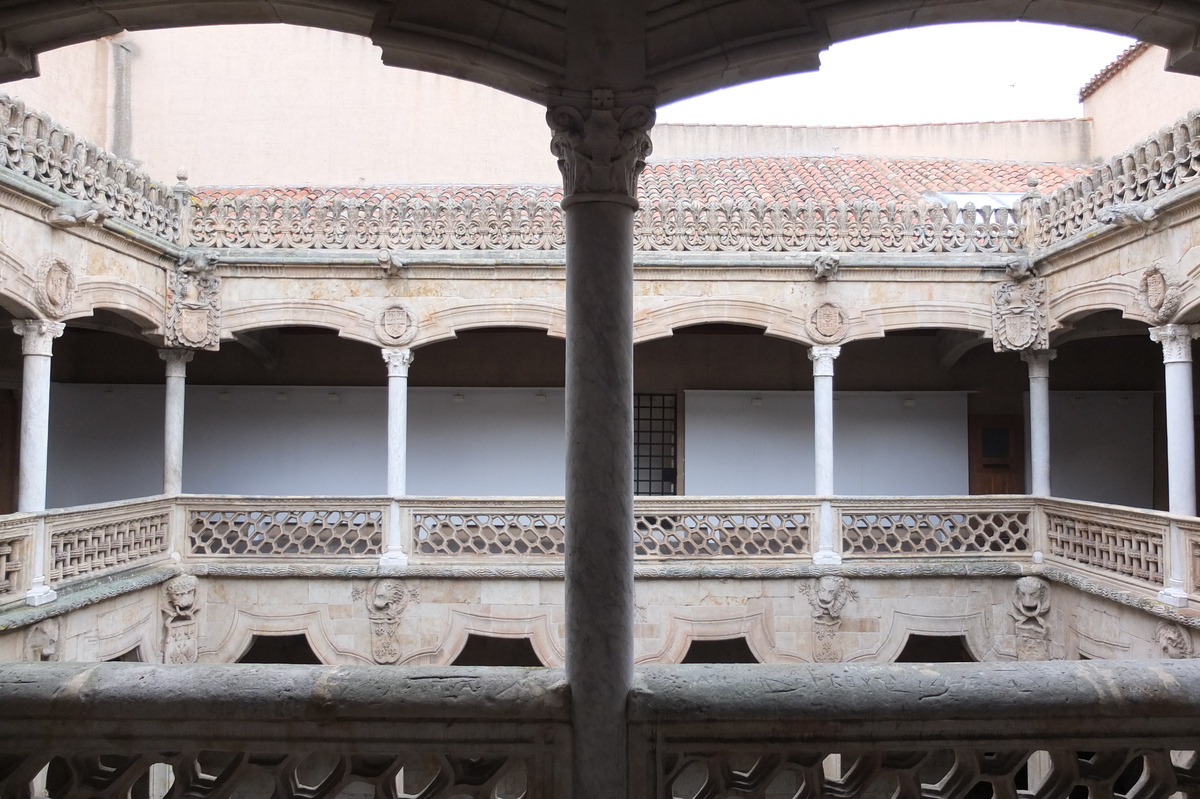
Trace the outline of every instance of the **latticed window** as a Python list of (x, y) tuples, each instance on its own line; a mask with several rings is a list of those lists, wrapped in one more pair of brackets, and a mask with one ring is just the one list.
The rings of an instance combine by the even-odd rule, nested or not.
[(677, 474), (676, 457), (676, 440), (677, 398), (675, 394), (635, 394), (634, 411), (635, 493), (639, 495), (676, 495)]

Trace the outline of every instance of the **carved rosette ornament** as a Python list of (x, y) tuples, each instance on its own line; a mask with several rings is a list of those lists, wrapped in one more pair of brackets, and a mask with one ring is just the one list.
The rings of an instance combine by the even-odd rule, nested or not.
[(401, 616), (410, 603), (419, 599), (419, 589), (415, 586), (410, 586), (402, 581), (393, 579), (377, 579), (369, 584), (364, 595), (371, 627), (371, 644), (372, 656), (376, 663), (387, 664), (395, 663), (400, 659), (401, 653), (396, 633)]
[(1139, 282), (1138, 295), (1139, 303), (1148, 320), (1157, 325), (1167, 324), (1174, 316), (1179, 309), (1182, 299), (1182, 289), (1178, 282), (1171, 278), (1162, 267), (1160, 263), (1155, 262), (1144, 271)]
[(552, 131), (551, 152), (557, 158), (564, 185), (564, 209), (573, 203), (593, 200), (615, 201), (637, 208), (637, 182), (652, 148), (649, 132), (655, 121), (655, 111), (647, 105), (636, 104), (620, 107), (612, 90), (596, 90), (591, 93), (590, 107), (580, 108), (573, 105), (560, 105), (548, 108), (546, 120)]
[(1170, 659), (1190, 659), (1195, 657), (1195, 649), (1192, 635), (1189, 629), (1176, 622), (1163, 621), (1158, 624), (1152, 638), (1159, 647), (1163, 657)]
[(163, 659), (164, 664), (183, 664), (196, 662), (198, 653), (198, 628), (197, 615), (201, 609), (198, 597), (198, 579), (192, 574), (180, 574), (163, 584), (161, 608), (164, 620)]
[(169, 272), (168, 281), (167, 315), (165, 329), (165, 347), (173, 349), (218, 350), (220, 340), (220, 277), (215, 274), (217, 259), (214, 254), (204, 251), (188, 251), (180, 259), (177, 268)]
[(395, 303), (383, 309), (379, 315), (376, 324), (376, 332), (381, 343), (388, 346), (402, 346), (412, 341), (418, 332), (418, 325), (417, 318), (413, 310), (408, 305), (401, 303)]
[(76, 281), (72, 268), (65, 260), (53, 255), (48, 255), (39, 264), (34, 289), (36, 303), (45, 315), (53, 319), (58, 319), (65, 315), (71, 308), (75, 299)]
[(1039, 577), (1025, 576), (1015, 582), (1009, 614), (1014, 620), (1017, 649), (1017, 659), (1021, 661), (1042, 660), (1050, 660), (1048, 619), (1050, 608), (1049, 585)]
[(813, 339), (820, 343), (831, 344), (841, 341), (845, 336), (848, 329), (848, 315), (840, 305), (831, 301), (826, 301), (816, 306), (809, 315), (807, 326), (809, 332)]
[(1019, 282), (1008, 281), (998, 284), (993, 292), (993, 349), (998, 352), (1009, 351), (1044, 350), (1049, 349), (1049, 327), (1046, 306), (1046, 285), (1043, 279), (1030, 278)]
[(842, 661), (843, 654), (836, 635), (840, 630), (842, 621), (841, 617), (845, 604), (852, 599), (857, 600), (859, 594), (850, 587), (848, 578), (832, 575), (819, 577), (812, 585), (802, 585), (800, 590), (807, 595), (812, 611), (813, 621), (813, 656), (815, 661), (825, 663)]

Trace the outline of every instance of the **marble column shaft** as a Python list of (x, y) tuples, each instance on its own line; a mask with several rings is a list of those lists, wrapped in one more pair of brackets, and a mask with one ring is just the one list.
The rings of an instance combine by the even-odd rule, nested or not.
[(164, 462), (163, 493), (169, 495), (179, 494), (182, 490), (183, 452), (185, 412), (186, 370), (195, 353), (191, 350), (179, 349), (159, 349), (159, 356), (165, 361), (164, 426)]
[(1056, 355), (1054, 350), (1023, 351), (1021, 357), (1028, 364), (1029, 384), (1031, 486), (1032, 496), (1051, 496), (1050, 449), (1049, 365)]
[[(1151, 338), (1162, 345), (1165, 377), (1169, 510), (1172, 514), (1196, 516), (1194, 422), (1191, 341), (1200, 334), (1200, 328), (1181, 324), (1171, 324), (1150, 329)], [(1166, 576), (1166, 585), (1158, 597), (1166, 602), (1183, 606), (1187, 602), (1183, 576), (1186, 557), (1182, 531), (1173, 523), (1170, 528), (1169, 553), (1170, 567)]]
[(414, 357), (410, 348), (383, 348), (382, 355), (388, 371), (387, 468), (387, 492), (391, 499), (385, 551), (381, 558), (381, 564), (397, 566), (408, 564), (408, 559), (404, 549), (404, 533), (400, 508), (397, 500), (407, 494), (406, 474), (407, 470), (408, 372)]
[(834, 362), (840, 354), (840, 346), (813, 346), (809, 351), (808, 355), (813, 364), (814, 408), (815, 494), (822, 498), (818, 523), (818, 546), (814, 556), (814, 563), (840, 564), (840, 553), (836, 544), (834, 512), (828, 498), (834, 494), (833, 466), (834, 458)]

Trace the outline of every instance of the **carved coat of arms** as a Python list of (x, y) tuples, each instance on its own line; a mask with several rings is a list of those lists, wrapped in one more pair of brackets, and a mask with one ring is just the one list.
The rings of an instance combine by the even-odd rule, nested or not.
[(993, 293), (993, 342), (995, 351), (1045, 350), (1049, 347), (1045, 281), (1041, 279), (1030, 279), (1019, 283), (1008, 281), (998, 284)]
[(216, 259), (206, 253), (187, 253), (181, 260), (178, 268), (170, 273), (168, 284), (168, 310), (166, 324), (165, 345), (169, 348), (215, 350), (219, 348), (220, 328), (220, 278), (215, 273)]
[(1182, 298), (1182, 291), (1179, 285), (1171, 279), (1159, 263), (1154, 263), (1144, 271), (1139, 283), (1138, 299), (1144, 313), (1154, 325), (1163, 325), (1169, 323), (1179, 309)]
[(380, 664), (396, 663), (402, 655), (396, 632), (402, 615), (410, 602), (419, 598), (417, 587), (407, 585), (402, 581), (390, 579), (379, 579), (372, 582), (363, 593), (371, 626), (371, 646), (373, 659)]
[(808, 322), (808, 329), (814, 339), (822, 343), (834, 343), (844, 338), (848, 325), (848, 318), (846, 312), (836, 303), (827, 301), (817, 306), (810, 315)]
[(74, 301), (76, 282), (73, 271), (68, 263), (55, 256), (46, 256), (39, 265), (35, 290), (35, 299), (39, 307), (49, 318), (59, 319), (69, 311)]
[(397, 303), (387, 307), (380, 313), (376, 326), (377, 333), (381, 341), (385, 344), (395, 346), (401, 346), (409, 343), (416, 337), (418, 325), (416, 315), (410, 307), (404, 304)]

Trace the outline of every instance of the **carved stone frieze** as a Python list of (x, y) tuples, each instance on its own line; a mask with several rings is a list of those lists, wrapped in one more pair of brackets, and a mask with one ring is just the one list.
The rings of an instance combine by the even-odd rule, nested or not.
[(221, 317), (220, 289), (221, 281), (215, 270), (217, 259), (214, 254), (200, 250), (191, 250), (182, 256), (177, 267), (169, 273), (167, 312), (164, 340), (166, 348), (215, 350), (219, 349)]
[(1018, 660), (1048, 660), (1050, 656), (1050, 639), (1048, 619), (1050, 609), (1049, 586), (1043, 579), (1027, 576), (1018, 579), (1014, 585), (1013, 596), (1009, 614), (1014, 620)]
[(184, 573), (164, 582), (162, 590), (162, 612), (164, 621), (163, 642), (163, 662), (167, 664), (196, 663), (198, 652), (198, 625), (197, 616), (201, 609), (198, 593), (199, 583), (196, 576)]
[(1181, 305), (1183, 291), (1179, 283), (1164, 270), (1160, 262), (1155, 262), (1145, 269), (1139, 281), (1138, 294), (1139, 303), (1148, 320), (1157, 325), (1164, 325), (1171, 321)]
[(109, 215), (107, 209), (92, 200), (70, 198), (63, 201), (46, 212), (45, 219), (51, 226), (62, 229), (84, 226), (100, 226)]
[(840, 266), (840, 260), (836, 255), (830, 254), (823, 254), (818, 256), (814, 261), (815, 278), (819, 280), (826, 280), (835, 276)]
[(547, 111), (546, 120), (552, 131), (551, 151), (557, 159), (564, 185), (564, 207), (592, 196), (596, 198), (617, 199), (636, 207), (638, 178), (652, 149), (650, 134), (655, 118), (655, 110), (645, 105), (636, 104), (619, 107), (611, 90), (594, 90), (589, 109), (569, 105), (554, 106)]
[(25, 659), (31, 661), (59, 661), (60, 622), (58, 617), (50, 617), (39, 622), (28, 628), (25, 633)]
[(1010, 351), (1044, 350), (1049, 348), (1049, 328), (1045, 279), (1032, 278), (1020, 282), (1006, 281), (997, 285), (993, 292), (993, 345), (996, 352)]
[(843, 576), (825, 575), (818, 578), (811, 584), (802, 584), (799, 589), (807, 595), (812, 610), (813, 622), (813, 654), (815, 662), (841, 662), (843, 655), (837, 635), (841, 627), (843, 610), (848, 601), (858, 599), (858, 593), (850, 587), (849, 580)]
[(1169, 659), (1190, 659), (1195, 657), (1195, 648), (1191, 631), (1176, 622), (1166, 621), (1161, 621), (1157, 626), (1153, 635), (1153, 639), (1160, 649), (1163, 656)]
[(380, 341), (387, 346), (402, 346), (412, 341), (418, 332), (418, 321), (415, 313), (409, 305), (402, 303), (394, 303), (381, 310), (376, 323), (376, 331)]
[(76, 281), (73, 268), (63, 259), (54, 255), (47, 255), (39, 264), (34, 288), (36, 305), (51, 319), (59, 319), (71, 310), (75, 297)]
[(359, 591), (355, 594), (365, 600), (371, 627), (371, 650), (373, 659), (380, 664), (396, 663), (402, 655), (396, 635), (396, 629), (404, 612), (411, 602), (419, 600), (419, 587), (395, 579), (383, 578), (372, 581), (364, 592)]
[(807, 324), (808, 331), (815, 341), (827, 344), (837, 343), (845, 337), (848, 329), (848, 313), (838, 304), (831, 301), (826, 301), (817, 305), (810, 313)]

